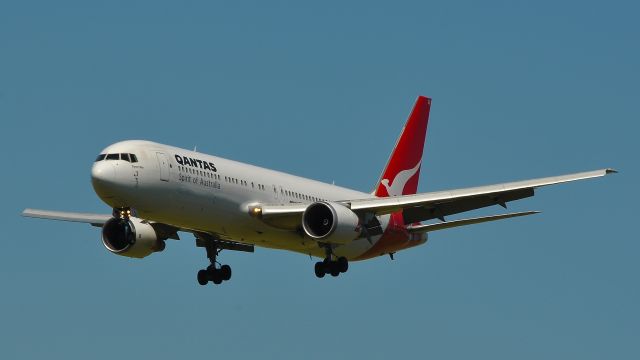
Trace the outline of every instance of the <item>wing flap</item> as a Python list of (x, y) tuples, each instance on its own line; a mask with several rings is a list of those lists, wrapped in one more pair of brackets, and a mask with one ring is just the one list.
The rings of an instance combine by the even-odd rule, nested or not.
[(406, 208), (403, 211), (403, 220), (407, 224), (434, 219), (443, 219), (447, 216), (473, 210), (495, 205), (500, 205), (506, 207), (506, 203), (534, 196), (534, 189), (523, 189), (498, 194), (500, 195), (492, 194), (484, 195), (465, 198), (464, 200), (453, 200), (440, 203), (428, 204), (421, 206)]
[(432, 224), (414, 225), (407, 227), (407, 231), (411, 233), (423, 233), (456, 227), (493, 221), (535, 214), (540, 213), (539, 211), (527, 211), (525, 212), (519, 212), (473, 218), (441, 222)]

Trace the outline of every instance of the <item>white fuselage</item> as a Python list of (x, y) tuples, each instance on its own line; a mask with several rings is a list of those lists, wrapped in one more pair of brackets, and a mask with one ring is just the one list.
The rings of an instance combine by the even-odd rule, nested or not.
[[(149, 220), (173, 225), (179, 228), (215, 234), (223, 239), (229, 239), (258, 246), (289, 250), (320, 257), (324, 257), (324, 250), (313, 240), (299, 232), (275, 228), (254, 217), (249, 216), (249, 206), (253, 204), (280, 204), (297, 203), (308, 204), (318, 201), (334, 201), (369, 198), (374, 195), (284, 173), (204, 154), (147, 141), (124, 141), (107, 147), (101, 154), (134, 154), (138, 162), (110, 159), (95, 162), (92, 171), (94, 189), (100, 198), (112, 208), (132, 208), (137, 212), (137, 216)], [(375, 236), (368, 240), (362, 237), (334, 250), (335, 255), (355, 259), (368, 251), (381, 237)], [(382, 229), (386, 229), (390, 219), (388, 215), (379, 217)]]

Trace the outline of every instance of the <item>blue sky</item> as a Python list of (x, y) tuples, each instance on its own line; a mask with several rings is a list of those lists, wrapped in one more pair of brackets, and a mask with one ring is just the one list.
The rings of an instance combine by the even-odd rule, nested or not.
[[(637, 230), (640, 54), (637, 2), (550, 1), (344, 2), (145, 1), (71, 2), (4, 1), (0, 5), (0, 145), (3, 153), (0, 259), (0, 358), (37, 358), (189, 357), (246, 358), (440, 358), (537, 359), (541, 358), (638, 359), (640, 335), (639, 244)], [(254, 254), (223, 253), (222, 260), (233, 266), (233, 280), (219, 287), (199, 287), (194, 274), (207, 263), (203, 250), (195, 248), (192, 236), (168, 244), (166, 251), (140, 261), (114, 256), (102, 247), (97, 227), (20, 218), (23, 207), (95, 212), (109, 212), (92, 191), (88, 176), (94, 156), (108, 144), (125, 139), (147, 139), (198, 150), (361, 190), (373, 188), (417, 94), (434, 98), (419, 189), (425, 191), (478, 185), (608, 167), (620, 169), (620, 175), (540, 190), (535, 197), (513, 204), (512, 210), (543, 210), (541, 215), (433, 233), (427, 245), (397, 254), (395, 262), (385, 257), (352, 265), (346, 277), (315, 279), (312, 259), (298, 254), (260, 249)], [(478, 212), (499, 213), (501, 207)]]

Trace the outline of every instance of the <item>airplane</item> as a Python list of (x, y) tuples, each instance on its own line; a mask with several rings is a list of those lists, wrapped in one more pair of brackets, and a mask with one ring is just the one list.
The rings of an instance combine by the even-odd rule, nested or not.
[(315, 275), (320, 279), (328, 274), (334, 277), (347, 272), (350, 262), (388, 255), (426, 243), (430, 232), (456, 227), (536, 214), (537, 210), (452, 220), (446, 219), (451, 215), (496, 205), (506, 208), (509, 202), (534, 196), (535, 190), (545, 186), (605, 176), (617, 171), (609, 168), (565, 175), (475, 187), (423, 193), (417, 192), (431, 103), (430, 98), (419, 95), (385, 167), (371, 194), (197, 152), (148, 141), (136, 140), (122, 141), (109, 146), (98, 155), (91, 169), (92, 186), (98, 197), (112, 209), (111, 214), (98, 214), (25, 209), (22, 216), (85, 223), (101, 228), (103, 245), (109, 252), (125, 257), (142, 258), (164, 250), (168, 239), (180, 240), (179, 232), (192, 233), (198, 246), (205, 249), (210, 264), (196, 273), (199, 285), (218, 284), (231, 279), (231, 267), (217, 261), (222, 250), (253, 252), (256, 246), (291, 251), (322, 259), (314, 264)]

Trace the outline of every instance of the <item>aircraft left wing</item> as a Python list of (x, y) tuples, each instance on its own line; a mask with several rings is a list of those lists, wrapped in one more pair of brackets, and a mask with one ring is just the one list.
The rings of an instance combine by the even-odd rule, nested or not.
[[(592, 171), (520, 181), (484, 186), (410, 195), (389, 197), (376, 197), (360, 199), (337, 201), (362, 217), (369, 215), (383, 215), (392, 213), (402, 210), (405, 224), (434, 219), (445, 220), (445, 216), (473, 210), (494, 205), (500, 205), (506, 208), (506, 203), (533, 196), (534, 190), (540, 187), (575, 181), (600, 177), (617, 172), (611, 168)], [(300, 223), (302, 213), (306, 208), (306, 204), (287, 204), (283, 205), (257, 205), (249, 208), (250, 214), (261, 219), (267, 223), (281, 228), (293, 228)]]
[(392, 213), (403, 209), (405, 224), (437, 218), (443, 220), (445, 216), (477, 209), (494, 205), (500, 205), (506, 208), (506, 203), (512, 201), (534, 196), (534, 190), (541, 187), (569, 182), (600, 177), (617, 172), (611, 168), (599, 170), (549, 177), (513, 182), (484, 186), (403, 196), (380, 198), (374, 198), (350, 201), (350, 209), (357, 213), (373, 212), (377, 215)]

